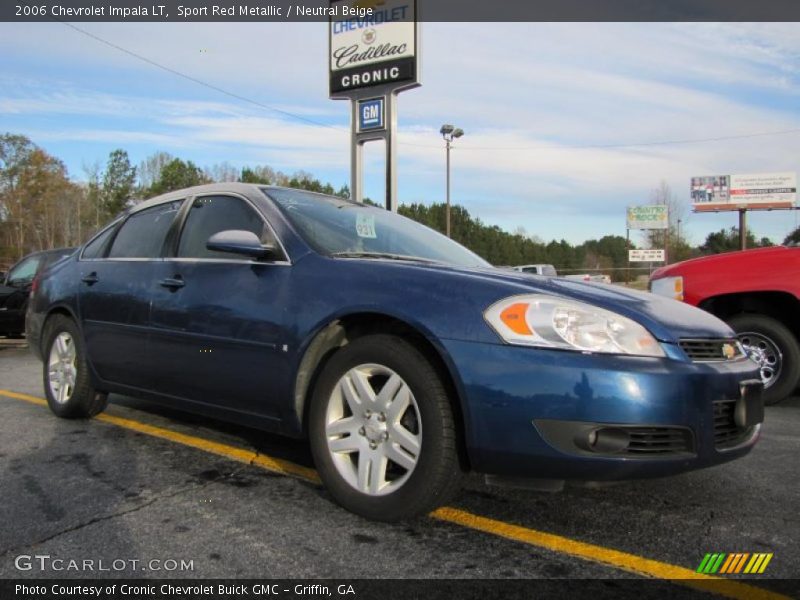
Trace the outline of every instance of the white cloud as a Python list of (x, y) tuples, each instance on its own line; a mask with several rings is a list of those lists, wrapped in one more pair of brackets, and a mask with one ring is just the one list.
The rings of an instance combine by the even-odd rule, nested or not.
[[(524, 226), (531, 232), (577, 240), (593, 234), (596, 226), (617, 230), (625, 204), (643, 201), (662, 178), (682, 197), (692, 174), (798, 170), (800, 135), (790, 134), (706, 143), (622, 148), (573, 148), (580, 146), (719, 137), (800, 128), (800, 26), (796, 24), (545, 24), (429, 24), (423, 26), (423, 86), (400, 97), (400, 196), (407, 201), (444, 199), (444, 152), (438, 126), (450, 120), (467, 130), (453, 151), (453, 197), (488, 222)], [(128, 49), (215, 86), (302, 117), (336, 125), (336, 129), (317, 127), (227, 96), (168, 73), (58, 24), (0, 24), (0, 110), (7, 127), (68, 146), (69, 141), (151, 145), (151, 151), (172, 149), (212, 159), (207, 162), (265, 162), (284, 170), (303, 169), (335, 179), (348, 178), (347, 107), (327, 99), (325, 24), (116, 24), (78, 24)], [(775, 226), (757, 216), (766, 233), (781, 237), (786, 220)]]

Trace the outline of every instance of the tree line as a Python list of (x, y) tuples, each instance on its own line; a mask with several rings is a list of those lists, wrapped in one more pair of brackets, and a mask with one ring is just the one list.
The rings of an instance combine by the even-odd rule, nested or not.
[[(238, 168), (226, 162), (204, 167), (164, 152), (155, 153), (134, 166), (123, 148), (110, 153), (104, 165), (97, 163), (84, 167), (85, 181), (73, 181), (61, 160), (49, 154), (25, 136), (7, 133), (0, 136), (0, 266), (10, 264), (22, 256), (36, 250), (80, 245), (105, 223), (135, 202), (175, 190), (205, 183), (234, 181), (299, 188), (348, 198), (350, 194), (347, 184), (337, 188), (302, 170), (288, 174), (266, 165)], [(574, 245), (563, 239), (547, 242), (521, 228), (511, 233), (473, 216), (462, 206), (454, 205), (451, 209), (451, 232), (454, 239), (495, 265), (552, 264), (563, 273), (587, 271), (608, 273), (615, 280), (626, 279), (627, 243), (623, 236), (609, 235)], [(671, 219), (669, 232), (651, 233), (649, 241), (652, 247), (669, 246), (670, 262), (694, 256), (738, 249), (739, 240), (736, 228), (714, 232), (699, 246), (691, 248), (680, 235), (680, 206), (663, 182), (653, 193), (652, 203), (670, 204)], [(398, 213), (441, 232), (445, 232), (446, 208), (443, 203), (421, 204), (400, 205)], [(767, 238), (757, 239), (748, 231), (748, 247), (772, 244)], [(799, 229), (787, 237), (787, 241), (800, 240)]]

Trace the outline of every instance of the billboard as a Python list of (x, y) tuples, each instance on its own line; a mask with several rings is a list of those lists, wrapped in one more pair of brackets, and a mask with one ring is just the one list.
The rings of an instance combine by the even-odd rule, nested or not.
[(629, 262), (665, 262), (665, 249), (631, 249), (629, 252)]
[(724, 204), (728, 204), (729, 192), (729, 175), (717, 175), (715, 176), (699, 176), (691, 178), (690, 187), (691, 200), (694, 207), (699, 210), (698, 206), (708, 206)]
[(791, 208), (795, 205), (797, 187), (796, 172), (779, 172), (778, 173), (738, 174), (727, 176), (695, 177), (691, 179), (691, 196), (694, 211), (784, 208)]
[(627, 229), (668, 229), (668, 207), (665, 205), (646, 205), (644, 206), (635, 206), (627, 208)]
[(416, 16), (416, 0), (330, 0), (331, 13), (329, 25), (329, 81), (330, 97), (345, 96), (357, 90), (381, 86), (410, 87), (418, 82), (418, 47)]

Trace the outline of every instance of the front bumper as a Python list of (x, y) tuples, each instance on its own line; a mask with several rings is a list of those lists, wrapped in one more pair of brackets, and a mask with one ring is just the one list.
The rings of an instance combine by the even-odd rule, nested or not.
[[(688, 363), (674, 347), (667, 352), (674, 358), (653, 358), (594, 354), (446, 340), (445, 348), (457, 373), (464, 415), (468, 454), (474, 470), (494, 475), (569, 480), (618, 480), (663, 476), (723, 463), (746, 454), (758, 439), (763, 414), (758, 368), (748, 359), (719, 363)], [(590, 445), (590, 432), (600, 433), (601, 443)], [(742, 400), (742, 383), (746, 383), (749, 399)]]

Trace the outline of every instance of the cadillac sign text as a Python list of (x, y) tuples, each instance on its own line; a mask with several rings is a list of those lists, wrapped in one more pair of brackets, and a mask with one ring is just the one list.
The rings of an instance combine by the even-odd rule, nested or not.
[[(386, 85), (400, 87), (418, 83), (417, 52), (416, 0), (331, 0), (331, 8), (336, 9), (330, 18), (329, 54), (330, 93), (332, 97), (345, 95), (352, 91)], [(362, 16), (351, 16), (364, 13), (365, 8), (367, 13)]]

